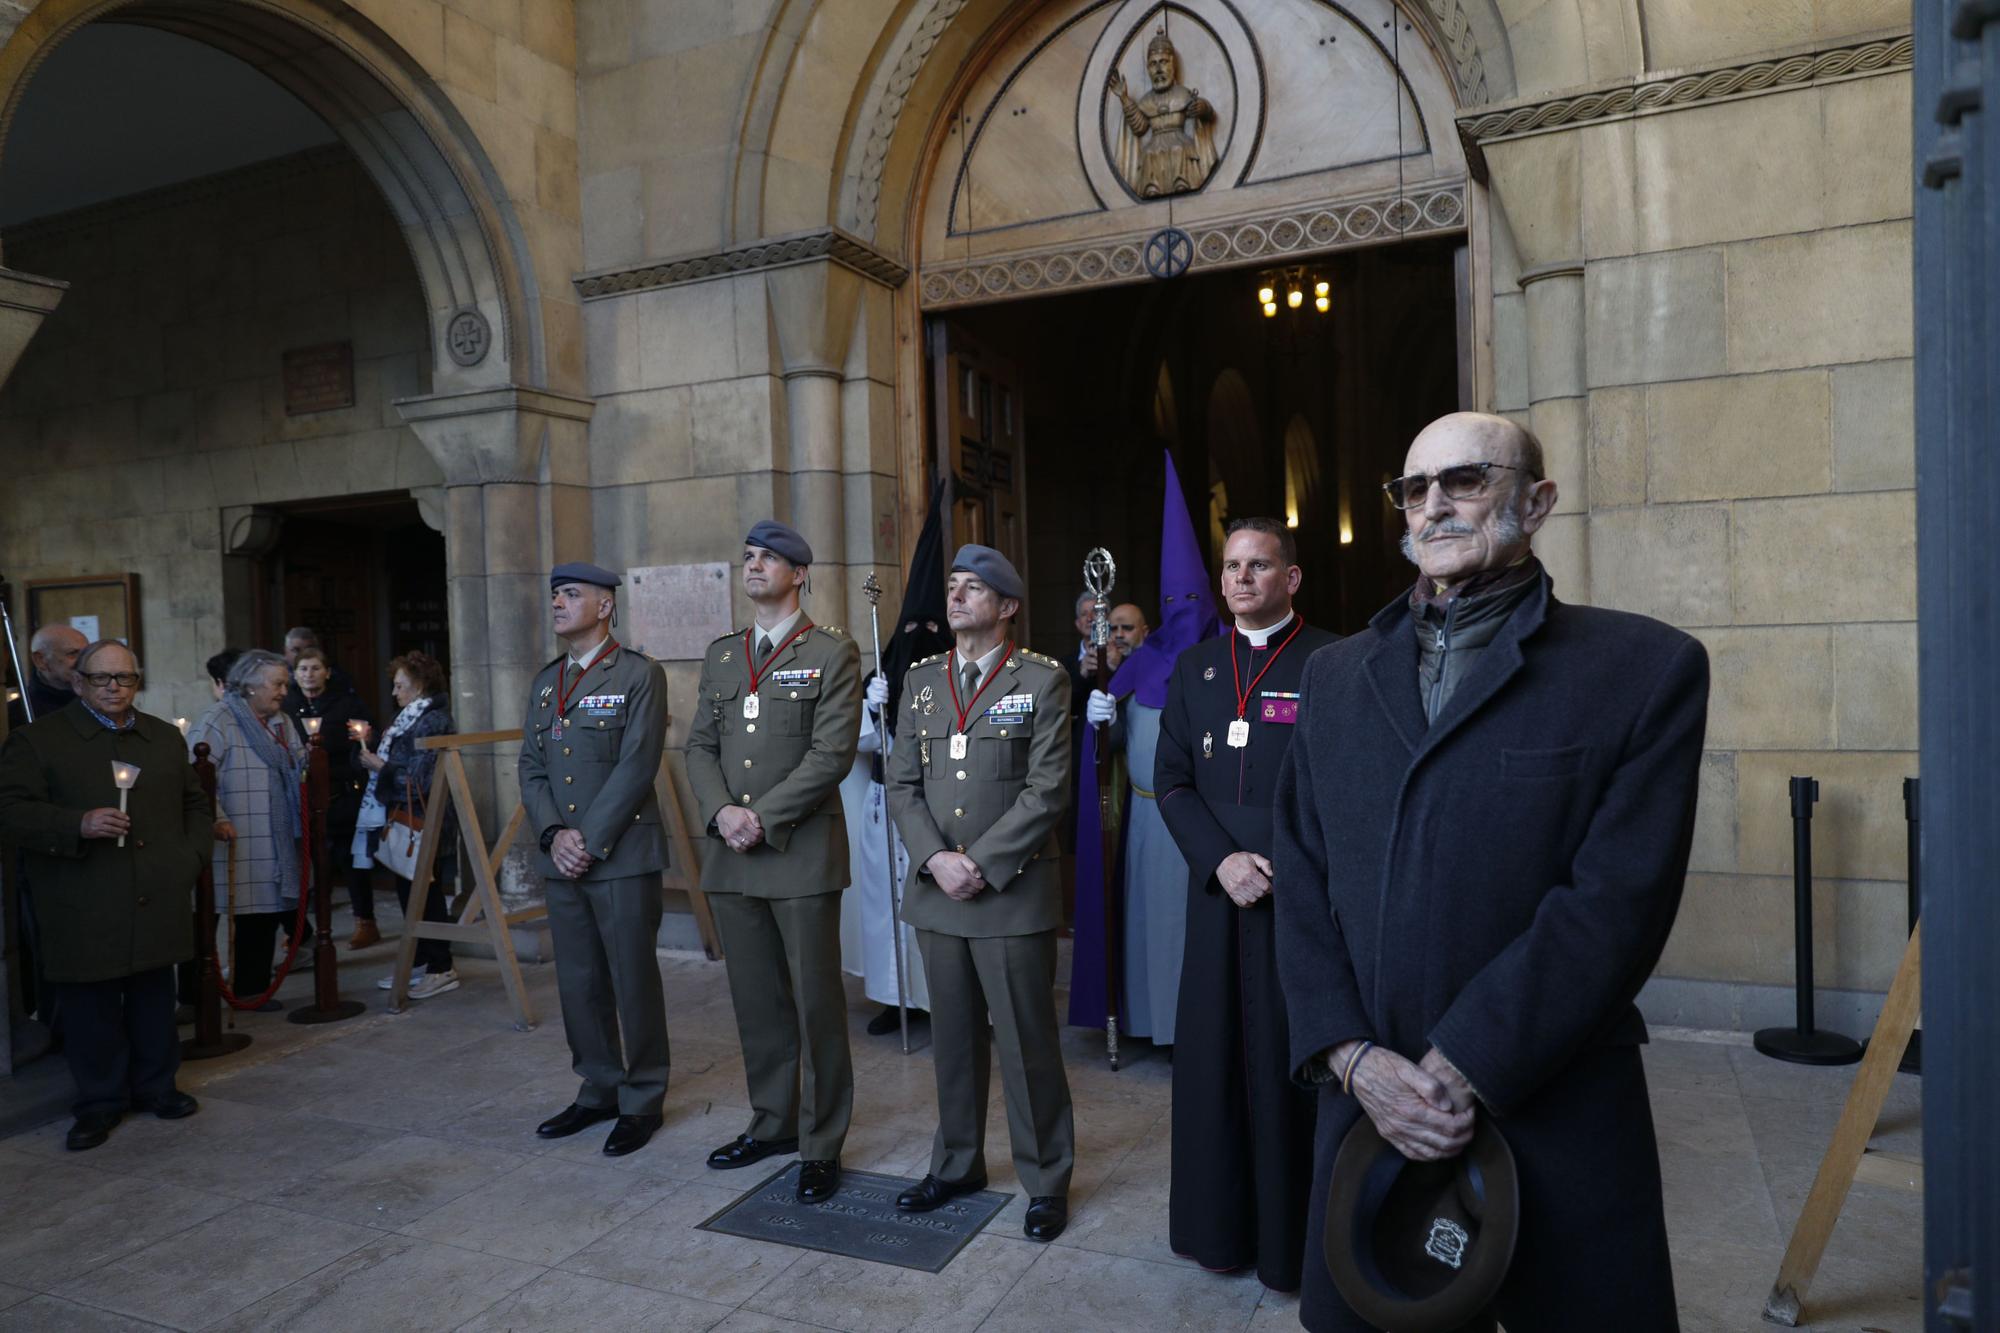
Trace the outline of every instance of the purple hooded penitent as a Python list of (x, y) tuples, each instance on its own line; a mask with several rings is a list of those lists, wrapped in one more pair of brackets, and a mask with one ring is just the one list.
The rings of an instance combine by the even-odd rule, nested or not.
[[(1215, 597), (1170, 452), (1166, 453), (1160, 588), (1162, 599), (1158, 624), (1109, 681), (1111, 694), (1122, 699), (1129, 694), (1148, 707), (1163, 708), (1174, 663), (1182, 651), (1218, 631)], [(1102, 826), (1097, 795), (1097, 728), (1085, 726), (1079, 757), (1074, 938), (1069, 1024), (1084, 1027), (1105, 1027), (1110, 983), (1108, 974), (1106, 894), (1122, 887), (1122, 874), (1115, 874), (1107, 887), (1101, 847)]]

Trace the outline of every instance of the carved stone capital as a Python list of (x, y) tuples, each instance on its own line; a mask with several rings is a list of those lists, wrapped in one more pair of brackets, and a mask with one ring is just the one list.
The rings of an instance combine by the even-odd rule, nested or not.
[(0, 267), (0, 385), (4, 385), (22, 353), (48, 314), (57, 307), (68, 287), (68, 283)]
[(439, 464), (448, 487), (551, 482), (581, 484), (587, 482), (586, 427), (594, 409), (594, 400), (519, 385), (397, 399), (394, 406)]

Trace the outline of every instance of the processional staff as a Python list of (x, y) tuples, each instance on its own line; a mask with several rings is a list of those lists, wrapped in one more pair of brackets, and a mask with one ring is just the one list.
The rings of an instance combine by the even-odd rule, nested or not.
[[(1119, 947), (1117, 860), (1117, 837), (1114, 813), (1113, 767), (1109, 761), (1109, 725), (1099, 723), (1094, 740), (1098, 789), (1100, 850), (1103, 867), (1102, 889), (1106, 995), (1106, 1038), (1108, 1066), (1115, 1072), (1119, 1067), (1119, 1012), (1122, 993), (1122, 960)], [(1116, 565), (1109, 551), (1100, 547), (1088, 552), (1082, 570), (1084, 586), (1094, 599), (1090, 640), (1094, 654), (1094, 686), (1108, 693), (1111, 674), (1108, 658), (1109, 632), (1109, 595), (1115, 586)]]
[[(896, 836), (893, 823), (887, 816), (886, 777), (891, 741), (886, 708), (876, 711), (875, 723), (884, 775), (884, 825), (887, 848), (886, 871), (889, 882), (888, 900), (902, 1050), (907, 1055), (910, 1051), (904, 941), (901, 919), (901, 885), (896, 869)], [(863, 582), (862, 591), (869, 603), (876, 672), (887, 683), (883, 663), (879, 626), (879, 605), (883, 589), (872, 570)]]

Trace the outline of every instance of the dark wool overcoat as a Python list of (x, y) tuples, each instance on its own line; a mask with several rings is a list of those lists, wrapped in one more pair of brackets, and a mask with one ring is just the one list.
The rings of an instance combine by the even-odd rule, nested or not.
[[(1415, 1061), (1434, 1045), (1465, 1075), (1512, 1144), (1522, 1173), (1522, 1241), (1499, 1313), (1509, 1327), (1590, 1328), (1592, 1291), (1623, 1293), (1610, 1328), (1673, 1328), (1656, 1148), (1636, 1048), (1646, 1038), (1633, 1000), (1661, 953), (1679, 903), (1691, 843), (1708, 695), (1707, 654), (1693, 637), (1643, 616), (1561, 604), (1544, 574), (1429, 726), (1417, 686), (1418, 653), (1407, 600), (1398, 599), (1360, 633), (1315, 653), (1305, 672), (1300, 725), (1278, 785), (1274, 832), (1279, 966), (1289, 1012), (1292, 1068), (1300, 1077), (1322, 1051), (1350, 1039), (1370, 1039)], [(1308, 1254), (1320, 1252), (1331, 1161), (1360, 1108), (1335, 1085), (1321, 1094)], [(1301, 1314), (1309, 1329), (1355, 1328), (1320, 1264), (1309, 1262)]]

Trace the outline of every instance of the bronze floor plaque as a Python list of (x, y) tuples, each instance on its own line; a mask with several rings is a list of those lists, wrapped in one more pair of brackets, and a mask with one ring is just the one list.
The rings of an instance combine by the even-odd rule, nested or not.
[(844, 1170), (837, 1194), (820, 1204), (802, 1204), (795, 1198), (799, 1163), (793, 1162), (699, 1225), (699, 1229), (937, 1273), (1006, 1206), (1012, 1195), (987, 1190), (960, 1196), (930, 1213), (905, 1213), (895, 1207), (896, 1196), (917, 1181), (867, 1172)]

